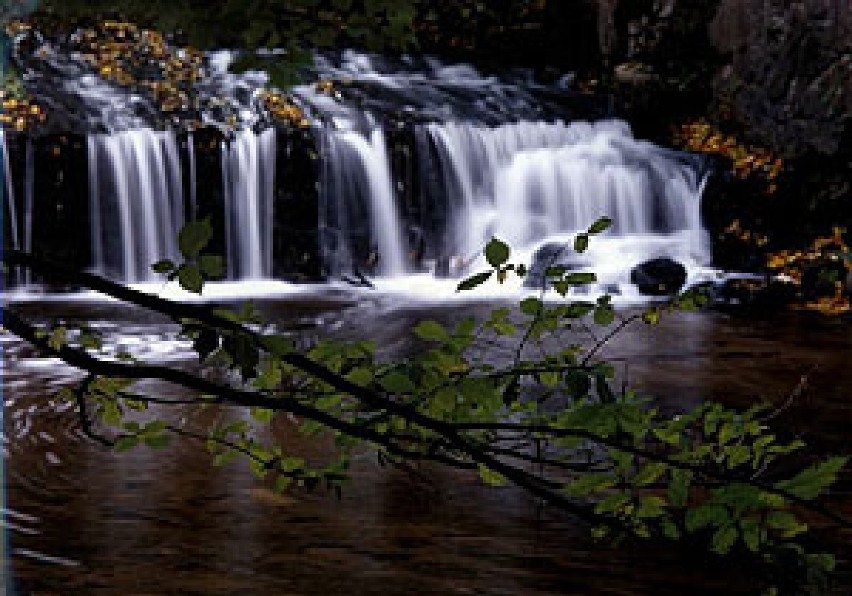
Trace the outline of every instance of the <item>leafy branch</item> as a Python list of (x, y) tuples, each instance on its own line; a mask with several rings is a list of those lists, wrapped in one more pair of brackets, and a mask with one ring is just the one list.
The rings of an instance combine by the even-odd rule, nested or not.
[[(847, 529), (852, 523), (820, 502), (847, 461), (844, 457), (828, 458), (789, 476), (784, 459), (803, 450), (801, 441), (783, 442), (768, 427), (764, 406), (738, 412), (710, 402), (676, 416), (666, 416), (628, 388), (614, 388), (614, 367), (597, 359), (604, 346), (630, 323), (655, 324), (666, 311), (700, 306), (701, 296), (691, 292), (635, 315), (620, 317), (606, 295), (594, 301), (571, 300), (574, 288), (596, 282), (593, 273), (572, 272), (551, 262), (544, 280), (560, 298), (547, 301), (544, 291), (522, 300), (517, 311), (496, 307), (485, 320), (465, 319), (450, 327), (436, 321), (423, 321), (412, 330), (423, 346), (414, 355), (388, 362), (377, 359), (372, 343), (324, 340), (300, 349), (292, 336), (270, 332), (254, 309), (215, 310), (202, 305), (178, 303), (128, 288), (95, 275), (74, 271), (17, 250), (4, 254), (5, 265), (27, 267), (49, 280), (81, 285), (170, 318), (192, 342), (202, 366), (240, 373), (226, 382), (215, 382), (186, 370), (103, 355), (103, 347), (87, 333), (70, 333), (62, 326), (36, 327), (7, 305), (1, 309), (5, 328), (44, 352), (88, 373), (85, 381), (68, 397), (76, 402), (83, 432), (100, 443), (122, 449), (166, 446), (169, 434), (205, 441), (218, 465), (242, 455), (255, 473), (285, 491), (293, 483), (311, 488), (320, 482), (341, 491), (353, 450), (375, 450), (380, 460), (406, 467), (427, 462), (478, 472), (485, 484), (514, 484), (547, 504), (590, 522), (595, 535), (652, 540), (702, 539), (714, 553), (749, 556), (764, 569), (770, 586), (772, 570), (793, 560), (803, 579), (824, 575), (834, 566), (830, 555), (808, 551), (801, 511), (808, 511)], [(261, 429), (281, 414), (290, 417), (304, 434), (331, 433), (338, 448), (337, 460), (318, 467), (259, 439)], [(144, 422), (125, 419), (131, 411), (145, 412), (151, 402), (163, 406), (195, 402), (212, 408), (249, 408), (253, 418), (191, 431), (155, 418)], [(157, 263), (156, 270), (199, 292), (209, 277), (200, 263), (209, 234), (201, 221), (184, 229), (179, 243), (186, 263)], [(510, 263), (510, 248), (495, 238), (484, 250), (490, 269), (459, 283), (460, 291), (528, 272), (525, 265)], [(145, 379), (161, 380), (199, 396), (171, 400), (133, 391), (134, 382)], [(560, 341), (562, 332), (585, 329), (590, 323), (606, 329), (588, 348)], [(577, 237), (573, 249), (585, 251), (592, 236), (605, 232), (611, 222), (603, 218)], [(501, 362), (473, 357), (481, 345), (487, 352), (516, 340)], [(538, 342), (541, 355), (532, 358), (524, 348)], [(179, 273), (195, 267), (199, 275)]]

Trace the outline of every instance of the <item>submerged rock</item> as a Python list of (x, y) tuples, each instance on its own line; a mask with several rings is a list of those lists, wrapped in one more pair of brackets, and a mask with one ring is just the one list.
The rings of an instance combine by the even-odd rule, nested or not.
[(656, 258), (638, 265), (631, 271), (630, 280), (639, 290), (641, 294), (649, 296), (664, 296), (676, 294), (685, 284), (687, 276), (686, 268), (681, 264), (668, 258)]

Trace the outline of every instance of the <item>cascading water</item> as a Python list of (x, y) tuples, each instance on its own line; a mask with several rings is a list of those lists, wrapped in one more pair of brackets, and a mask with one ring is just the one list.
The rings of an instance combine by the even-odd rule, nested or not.
[[(385, 138), (382, 128), (374, 127), (367, 135), (354, 131), (324, 130), (325, 168), (321, 201), (328, 233), (324, 249), (327, 264), (334, 275), (349, 273), (354, 267), (350, 244), (359, 238), (366, 243), (376, 265), (374, 273), (390, 277), (402, 275), (407, 269), (401, 219), (397, 210)], [(335, 235), (328, 238), (333, 229)]]
[[(19, 227), (18, 212), (13, 181), (9, 147), (4, 130), (0, 129), (0, 134), (2, 154), (2, 185), (0, 185), (3, 193), (4, 202), (3, 209), (3, 228), (2, 233), (5, 234), (7, 227), (10, 235), (9, 244), (12, 248), (19, 250), (22, 248), (21, 241), (21, 232)], [(16, 283), (20, 284), (25, 282), (21, 272), (16, 270), (15, 273)], [(8, 226), (5, 225), (8, 220)]]
[(140, 129), (104, 134), (96, 134), (88, 136), (89, 178), (92, 226), (92, 249), (96, 260), (93, 265), (98, 272), (129, 282), (153, 281), (159, 278), (151, 271), (151, 265), (161, 259), (178, 259), (176, 239), (184, 220), (182, 180), (174, 133)]
[[(352, 52), (316, 57), (313, 74), (333, 84), (296, 86), (293, 100), (314, 121), (319, 161), (319, 242), (313, 239), (309, 185), (302, 184), (298, 198), (275, 179), (280, 141), (283, 164), (306, 163), (292, 160), (294, 129), (279, 136), (259, 95), (269, 79), (262, 73), (228, 74), (233, 51), (209, 54), (204, 79), (194, 84), (206, 107), (188, 129), (201, 122), (226, 134), (218, 156), (208, 134), (187, 134), (186, 164), (182, 164), (174, 132), (156, 132), (148, 127), (161, 125), (149, 103), (88, 71), (85, 62), (54, 47), (47, 62), (67, 66), (79, 81), (52, 85), (55, 69), (43, 68), (32, 79), (91, 108), (83, 111), (88, 129), (112, 131), (87, 134), (93, 267), (99, 272), (127, 282), (160, 280), (149, 268), (157, 260), (177, 257), (176, 235), (184, 219), (204, 213), (214, 221), (217, 244), (224, 246), (230, 280), (266, 280), (276, 271), (301, 271), (293, 263), (314, 263), (318, 243), (325, 271), (333, 277), (369, 275), (394, 280), (426, 269), (433, 260), (443, 274), (466, 275), (492, 235), (511, 243), (519, 260), (530, 260), (543, 243), (566, 243), (600, 216), (612, 217), (615, 226), (593, 242), (587, 254), (572, 256), (571, 266), (598, 272), (602, 290), (628, 289), (631, 268), (647, 260), (665, 256), (686, 266), (692, 282), (711, 259), (709, 244), (701, 223), (702, 166), (693, 158), (634, 139), (627, 124), (613, 120), (591, 123), (574, 120), (561, 102), (572, 95), (565, 85), (545, 89), (528, 79), (484, 76), (466, 65), (449, 66), (432, 59), (406, 59), (396, 62)], [(10, 175), (6, 177), (9, 244), (22, 248), (32, 245), (32, 146), (28, 144), (23, 203), (16, 204)], [(291, 249), (287, 237), (273, 238), (274, 230), (288, 229), (289, 197), (294, 198), (301, 217), (292, 229), (303, 239)], [(221, 165), (222, 202), (216, 191), (199, 196), (217, 159)], [(4, 137), (3, 168), (9, 173), (9, 156)], [(311, 143), (298, 145), (312, 160)], [(291, 259), (283, 270), (275, 259)]]
[(528, 256), (544, 242), (569, 242), (571, 234), (584, 230), (599, 217), (608, 216), (615, 221), (610, 232), (594, 241), (588, 254), (575, 257), (575, 264), (595, 270), (608, 285), (627, 285), (631, 268), (647, 260), (666, 256), (691, 268), (705, 266), (711, 262), (710, 244), (701, 223), (700, 208), (703, 179), (698, 173), (697, 164), (680, 155), (634, 139), (626, 122), (605, 121), (597, 123), (519, 123), (493, 127), (459, 124), (432, 124), (427, 127), (437, 152), (447, 200), (452, 203), (454, 227), (448, 252), (464, 259), (476, 254), (493, 235), (502, 239)]
[(249, 129), (237, 133), (232, 141), (222, 143), (222, 164), (226, 212), (226, 235), (228, 250), (229, 277), (233, 279), (260, 279), (270, 277), (272, 269), (273, 206), (275, 191), (276, 134), (274, 128), (270, 128), (257, 135)]
[[(33, 250), (33, 227), (34, 205), (34, 186), (35, 182), (34, 177), (34, 147), (32, 139), (28, 138), (26, 142), (25, 151), (24, 203), (23, 238), (23, 249), (30, 254)], [(32, 280), (31, 270), (27, 269), (23, 273), (21, 282), (25, 285), (29, 285)]]

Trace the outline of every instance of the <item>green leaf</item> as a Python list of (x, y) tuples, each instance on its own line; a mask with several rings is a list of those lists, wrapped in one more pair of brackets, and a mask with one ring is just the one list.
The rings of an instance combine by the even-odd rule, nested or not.
[(616, 479), (612, 474), (606, 473), (600, 473), (598, 474), (587, 474), (573, 481), (567, 485), (565, 489), (568, 494), (574, 496), (585, 496), (611, 487), (615, 485)]
[(375, 374), (372, 368), (368, 367), (357, 367), (348, 372), (345, 379), (357, 385), (364, 387), (368, 386), (373, 382)]
[(229, 449), (225, 451), (216, 455), (213, 460), (213, 465), (216, 467), (220, 467), (225, 465), (235, 460), (239, 454), (235, 451)]
[(543, 307), (543, 304), (541, 300), (535, 297), (528, 297), (523, 300), (520, 304), (520, 308), (523, 313), (529, 316), (537, 316)]
[(668, 497), (673, 506), (682, 507), (687, 505), (689, 494), (689, 490), (693, 475), (691, 471), (679, 469), (671, 469), (671, 480), (668, 489)]
[(510, 254), (510, 249), (507, 244), (495, 238), (492, 238), (485, 248), (485, 253), (486, 259), (491, 266), (497, 268), (504, 264), (508, 261)]
[(179, 248), (183, 256), (187, 259), (193, 259), (197, 258), (202, 249), (206, 246), (212, 236), (212, 226), (208, 217), (203, 220), (187, 223), (180, 231), (178, 237), (178, 242)]
[(178, 269), (178, 280), (182, 288), (186, 290), (197, 294), (201, 294), (203, 286), (203, 278), (197, 265), (185, 264)]
[(660, 322), (661, 316), (661, 311), (655, 307), (647, 310), (643, 313), (642, 318), (645, 323), (649, 325), (656, 325)]
[(139, 442), (138, 436), (133, 435), (125, 435), (120, 437), (115, 441), (114, 448), (118, 451), (126, 451), (131, 449), (137, 446)]
[(815, 553), (813, 554), (807, 554), (806, 559), (809, 565), (826, 572), (830, 572), (834, 570), (835, 566), (835, 558), (833, 555), (825, 553)]
[(78, 339), (80, 345), (85, 349), (98, 350), (102, 349), (102, 342), (101, 338), (97, 333), (89, 332), (85, 332), (80, 335)]
[(67, 333), (67, 329), (63, 326), (59, 326), (52, 330), (48, 338), (48, 346), (54, 350), (61, 350), (66, 345), (68, 340)]
[(213, 280), (222, 278), (225, 274), (225, 265), (224, 260), (221, 256), (215, 255), (201, 255), (198, 260), (198, 265), (202, 274), (205, 279)]
[(742, 538), (748, 549), (752, 552), (759, 552), (761, 541), (761, 527), (758, 520), (749, 518), (742, 521), (740, 525), (741, 525)]
[(500, 474), (481, 464), (480, 464), (478, 469), (480, 477), (485, 484), (496, 487), (506, 485), (506, 479)]
[(576, 273), (571, 273), (564, 278), (564, 281), (570, 285), (585, 285), (597, 282), (597, 277), (595, 273), (589, 272), (578, 272)]
[(633, 484), (636, 486), (646, 486), (654, 483), (664, 474), (667, 469), (667, 464), (660, 462), (652, 462), (645, 465), (633, 478)]
[(278, 493), (283, 493), (290, 486), (292, 482), (292, 478), (288, 476), (280, 475), (276, 477), (273, 490)]
[(579, 234), (575, 237), (574, 244), (574, 250), (578, 253), (584, 253), (588, 249), (589, 241), (589, 236), (586, 234)]
[(212, 328), (203, 328), (193, 342), (193, 349), (198, 353), (201, 360), (205, 359), (219, 347), (220, 343), (220, 337)]
[(656, 518), (661, 516), (665, 511), (665, 500), (658, 496), (654, 495), (650, 495), (641, 498), (638, 506), (633, 514), (636, 518), (643, 519)]
[(560, 278), (566, 274), (568, 270), (567, 266), (561, 265), (555, 265), (547, 268), (544, 273), (545, 277), (553, 279), (554, 278)]
[(152, 265), (152, 269), (155, 273), (164, 274), (171, 273), (176, 267), (173, 261), (168, 259), (164, 259), (156, 262)]
[(703, 504), (687, 511), (685, 519), (686, 527), (689, 532), (694, 532), (701, 529), (712, 526), (720, 527), (728, 523), (730, 519), (728, 512), (722, 505), (712, 504)]
[(280, 362), (272, 358), (267, 357), (261, 361), (258, 374), (252, 383), (259, 389), (270, 391), (278, 388), (282, 380), (282, 372)]
[(473, 275), (458, 284), (456, 291), (464, 291), (473, 289), (483, 284), (493, 275), (493, 271), (489, 271)]
[(264, 462), (253, 459), (249, 461), (249, 467), (251, 471), (257, 478), (262, 479), (268, 474), (268, 470)]
[(612, 225), (613, 221), (611, 218), (605, 217), (601, 217), (591, 225), (588, 231), (588, 235), (592, 235), (601, 233), (608, 229)]
[(274, 414), (274, 410), (266, 408), (256, 408), (251, 408), (251, 415), (253, 419), (263, 424), (268, 424), (272, 421)]
[(420, 322), (414, 329), (414, 332), (417, 337), (423, 340), (430, 341), (445, 342), (449, 340), (449, 334), (443, 325), (435, 321), (428, 320)]
[(596, 325), (606, 326), (612, 324), (615, 318), (615, 312), (613, 307), (609, 306), (605, 306), (603, 307), (599, 307), (595, 309), (593, 319)]
[(404, 394), (413, 393), (416, 389), (414, 384), (408, 376), (398, 371), (393, 371), (380, 379), (380, 385), (387, 391), (391, 393)]
[(450, 387), (444, 387), (435, 393), (434, 397), (432, 398), (431, 403), (435, 410), (439, 414), (444, 414), (454, 412), (456, 405), (456, 391)]
[(151, 448), (158, 449), (163, 448), (169, 445), (171, 437), (168, 434), (162, 433), (158, 434), (145, 436), (144, 441), (147, 446)]
[(668, 519), (664, 519), (662, 524), (663, 534), (667, 538), (671, 540), (675, 540), (680, 538), (680, 531), (675, 523)]
[(777, 531), (785, 538), (791, 538), (807, 531), (808, 527), (807, 525), (799, 521), (795, 515), (787, 511), (771, 511), (766, 516), (766, 526)]
[(712, 540), (712, 550), (718, 554), (723, 555), (729, 553), (736, 541), (739, 535), (737, 528), (732, 524), (728, 524), (718, 529), (714, 534)]
[(584, 317), (593, 311), (595, 307), (593, 303), (587, 302), (571, 302), (563, 311), (564, 317), (575, 319)]
[(109, 401), (104, 404), (101, 413), (101, 420), (106, 424), (112, 426), (117, 426), (121, 424), (122, 420), (122, 416), (120, 408), (116, 402), (113, 401)]
[(825, 461), (807, 468), (792, 479), (781, 481), (775, 484), (776, 488), (786, 491), (799, 498), (811, 500), (817, 498), (826, 489), (836, 481), (837, 474), (848, 462), (849, 457), (833, 457)]
[(627, 492), (616, 492), (601, 500), (595, 507), (595, 513), (599, 514), (614, 513), (619, 513), (624, 510), (630, 501), (630, 494)]
[(264, 348), (273, 355), (278, 356), (282, 356), (293, 351), (295, 344), (292, 337), (281, 335), (267, 335), (262, 337), (261, 342)]

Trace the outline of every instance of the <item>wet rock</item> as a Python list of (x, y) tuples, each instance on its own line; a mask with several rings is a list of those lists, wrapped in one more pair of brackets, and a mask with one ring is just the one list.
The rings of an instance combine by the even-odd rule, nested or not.
[(437, 259), (435, 264), (434, 275), (437, 278), (445, 279), (451, 277), (451, 258), (447, 256), (442, 256)]
[(546, 282), (545, 274), (547, 269), (554, 266), (561, 266), (566, 267), (570, 270), (579, 268), (580, 264), (571, 261), (572, 257), (576, 258), (576, 253), (573, 249), (573, 246), (561, 243), (549, 243), (543, 245), (534, 253), (528, 274), (524, 283), (525, 287), (532, 288), (541, 288)]
[(675, 294), (682, 288), (686, 281), (687, 275), (685, 267), (679, 263), (668, 258), (656, 258), (638, 265), (631, 271), (630, 280), (638, 289), (641, 294), (649, 296), (665, 296)]

